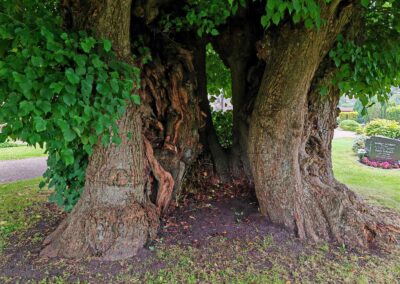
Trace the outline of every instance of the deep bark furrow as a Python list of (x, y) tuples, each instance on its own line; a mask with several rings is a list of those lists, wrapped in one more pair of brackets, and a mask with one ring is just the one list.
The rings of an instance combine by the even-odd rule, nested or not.
[(144, 137), (144, 142), (146, 151), (146, 155), (150, 165), (151, 170), (155, 177), (158, 183), (157, 192), (156, 204), (160, 212), (165, 211), (168, 207), (171, 200), (174, 186), (174, 180), (171, 174), (164, 169), (159, 163), (155, 157), (153, 149), (149, 141)]

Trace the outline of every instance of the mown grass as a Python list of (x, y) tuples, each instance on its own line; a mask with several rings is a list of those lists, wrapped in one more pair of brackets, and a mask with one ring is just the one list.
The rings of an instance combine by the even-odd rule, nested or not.
[(355, 191), (366, 198), (372, 203), (395, 209), (400, 211), (400, 170), (387, 170), (368, 167), (363, 165), (357, 161), (357, 157), (351, 150), (353, 138), (339, 138), (333, 140), (333, 165), (335, 177)]
[(39, 147), (34, 147), (23, 145), (16, 147), (10, 147), (0, 148), (0, 160), (12, 160), (29, 158), (38, 157), (42, 157), (46, 156), (43, 149)]
[(39, 189), (38, 185), (40, 181), (40, 177), (36, 179), (27, 180), (6, 184), (0, 184), (0, 253), (6, 244), (6, 241), (12, 233), (17, 232), (21, 233), (31, 226), (41, 217), (37, 212), (42, 203), (48, 200), (49, 190), (42, 189), (44, 190)]

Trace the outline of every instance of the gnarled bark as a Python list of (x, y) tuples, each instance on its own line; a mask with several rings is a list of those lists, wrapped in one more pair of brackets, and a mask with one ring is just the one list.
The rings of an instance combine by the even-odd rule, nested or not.
[[(367, 204), (357, 195), (335, 179), (333, 174), (331, 156), (331, 143), (336, 125), (336, 120), (338, 112), (336, 107), (339, 101), (339, 91), (337, 87), (331, 86), (326, 96), (322, 97), (318, 91), (318, 87), (314, 86), (308, 95), (303, 136), (300, 148), (299, 159), (303, 188), (308, 194), (305, 204), (303, 223), (297, 224), (297, 233), (303, 238), (309, 238), (315, 240), (334, 240), (342, 243), (364, 247), (374, 244), (386, 246), (387, 243), (396, 242), (396, 233), (400, 233), (400, 217)], [(329, 70), (325, 70), (325, 74), (314, 82), (318, 85), (328, 84), (331, 78)]]
[[(142, 67), (142, 78), (139, 92), (142, 98), (142, 105), (138, 107), (130, 104), (124, 114), (117, 123), (122, 142), (118, 145), (112, 144), (107, 147), (103, 147), (100, 139), (90, 159), (86, 174), (85, 189), (79, 201), (69, 215), (45, 241), (41, 256), (77, 258), (88, 256), (97, 256), (105, 260), (115, 260), (131, 257), (148, 241), (155, 237), (158, 229), (160, 214), (168, 208), (174, 190), (179, 191), (184, 172), (200, 151), (198, 129), (201, 122), (197, 99), (195, 98), (196, 82), (191, 53), (175, 44), (169, 45), (158, 38), (155, 44), (164, 44), (155, 49), (162, 53), (154, 53), (154, 62)], [(98, 36), (110, 38), (113, 42), (113, 47), (120, 58), (132, 64), (130, 45), (130, 0), (106, 1), (85, 3), (71, 1), (65, 3), (69, 11), (70, 28), (77, 29), (94, 27)]]
[[(150, 193), (146, 187), (145, 161), (142, 137), (142, 122), (137, 108), (132, 106), (128, 108), (118, 124), (122, 141), (120, 145), (114, 145), (104, 148), (99, 143), (90, 159), (86, 174), (85, 189), (80, 199), (66, 219), (59, 226), (56, 231), (45, 240), (45, 247), (41, 254), (43, 256), (52, 257), (59, 256), (71, 258), (77, 258), (85, 256), (97, 256), (107, 260), (121, 259), (133, 256), (146, 242), (156, 234), (159, 222), (159, 212), (154, 204), (150, 200)], [(128, 133), (132, 133), (131, 139), (127, 138)]]
[[(173, 190), (169, 190), (174, 196), (180, 193), (184, 174), (196, 159), (201, 150), (199, 130), (203, 124), (203, 120), (199, 106), (199, 100), (197, 96), (197, 84), (192, 52), (181, 47), (176, 43), (172, 44), (158, 38), (154, 50), (155, 61), (143, 67), (143, 74), (141, 82), (142, 116), (144, 123), (144, 132), (145, 136), (154, 149), (154, 155), (161, 167), (171, 175), (174, 181)], [(160, 187), (160, 178), (153, 172), (156, 179), (153, 185)], [(170, 196), (163, 200), (171, 200)]]
[[(386, 223), (375, 216), (375, 211), (366, 205), (353, 193), (334, 179), (331, 162), (331, 142), (336, 121), (337, 90), (331, 88), (328, 98), (321, 98), (317, 88), (312, 88), (312, 83), (317, 74), (317, 68), (324, 68), (321, 63), (334, 42), (336, 35), (340, 33), (350, 20), (354, 10), (352, 6), (339, 6), (339, 0), (328, 5), (322, 4), (321, 15), (328, 22), (318, 30), (308, 30), (301, 27), (283, 26), (279, 37), (271, 39), (272, 51), (267, 59), (267, 65), (253, 114), (250, 129), (248, 152), (261, 212), (269, 218), (272, 222), (283, 225), (293, 231), (302, 239), (310, 239), (316, 241), (334, 240), (354, 246), (369, 246), (374, 240), (390, 240), (393, 236), (387, 233), (398, 230), (400, 223), (395, 219)], [(322, 69), (322, 77), (326, 70)]]

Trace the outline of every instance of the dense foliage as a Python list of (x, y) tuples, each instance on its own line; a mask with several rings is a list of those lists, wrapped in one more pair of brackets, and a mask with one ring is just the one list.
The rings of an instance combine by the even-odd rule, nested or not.
[(382, 119), (378, 119), (373, 121), (372, 121), (365, 126), (365, 134), (368, 136), (376, 136), (378, 135), (387, 137), (392, 138), (400, 138), (400, 123), (394, 121)]
[[(334, 82), (340, 87), (341, 91), (351, 97), (355, 97), (359, 99), (363, 106), (368, 106), (371, 101), (375, 96), (379, 102), (383, 102), (387, 101), (390, 91), (391, 86), (399, 86), (399, 80), (400, 48), (398, 44), (400, 40), (400, 1), (392, 0), (387, 0), (369, 1), (361, 1), (366, 8), (362, 14), (360, 25), (356, 31), (347, 35), (341, 35), (338, 39), (337, 47), (333, 49), (328, 53), (338, 68)], [(359, 33), (360, 28), (363, 32)], [(363, 112), (367, 111), (363, 108)]]
[(0, 100), (1, 104), (0, 121), (6, 124), (0, 135), (0, 143), (8, 138), (25, 140), (30, 145), (45, 144), (49, 157), (48, 164), (49, 168), (45, 175), (50, 186), (55, 188), (54, 200), (68, 210), (72, 208), (83, 186), (87, 160), (100, 136), (104, 145), (119, 142), (118, 131), (115, 121), (121, 115), (130, 99), (139, 104), (139, 97), (131, 93), (134, 84), (138, 84), (139, 70), (118, 60), (112, 51), (111, 41), (104, 39), (96, 39), (84, 32), (74, 33), (64, 32), (53, 1), (44, 2), (27, 0), (13, 1), (0, 1), (0, 52), (2, 56), (0, 62)]
[(228, 148), (232, 146), (233, 138), (232, 127), (233, 129), (233, 113), (230, 109), (229, 111), (214, 111), (212, 114), (213, 123), (218, 136), (219, 141), (222, 147), (224, 148)]
[(217, 53), (209, 43), (206, 48), (206, 62), (207, 84), (207, 90), (210, 97), (210, 101), (213, 101), (218, 96), (222, 95), (226, 98), (232, 98), (231, 74), (230, 70), (226, 67), (221, 59)]

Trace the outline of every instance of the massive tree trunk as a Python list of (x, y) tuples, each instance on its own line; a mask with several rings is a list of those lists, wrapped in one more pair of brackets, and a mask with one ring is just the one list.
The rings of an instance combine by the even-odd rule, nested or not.
[[(122, 141), (119, 145), (112, 144), (105, 148), (99, 142), (89, 160), (84, 191), (79, 201), (69, 215), (45, 241), (45, 248), (40, 255), (50, 257), (58, 256), (76, 258), (87, 256), (97, 256), (105, 260), (115, 260), (131, 257), (149, 240), (155, 237), (158, 228), (160, 214), (168, 209), (174, 190), (179, 192), (184, 172), (200, 151), (198, 129), (201, 123), (197, 99), (195, 97), (196, 83), (191, 53), (175, 44), (168, 45), (161, 39), (157, 39), (150, 43), (151, 48), (162, 51), (153, 54), (153, 63), (142, 66), (142, 78), (139, 92), (142, 98), (142, 105), (138, 107), (130, 104), (124, 114), (117, 123)], [(89, 3), (71, 0), (64, 3), (67, 13), (66, 25), (73, 29), (95, 29), (96, 35), (101, 38), (105, 37), (112, 40), (114, 50), (121, 59), (132, 64), (130, 43), (131, 13), (131, 0), (101, 1), (101, 3), (93, 1)]]
[(327, 52), (332, 46), (336, 37), (343, 29), (351, 18), (353, 10), (352, 3), (348, 6), (338, 6), (338, 0), (329, 5), (322, 4), (321, 15), (328, 23), (316, 31), (297, 26), (283, 26), (279, 37), (271, 39), (272, 52), (266, 61), (267, 65), (251, 119), (248, 152), (261, 212), (271, 221), (284, 226), (295, 232), (302, 239), (310, 239), (316, 241), (334, 240), (351, 245), (367, 247), (372, 241), (391, 237), (387, 232), (396, 228), (396, 220), (381, 220), (374, 217), (375, 211), (367, 206), (353, 193), (333, 178), (331, 156), (331, 142), (336, 121), (336, 105), (338, 101), (337, 89), (331, 88), (327, 98), (321, 98), (317, 87), (312, 86), (313, 79), (320, 76), (329, 82), (321, 63)]

